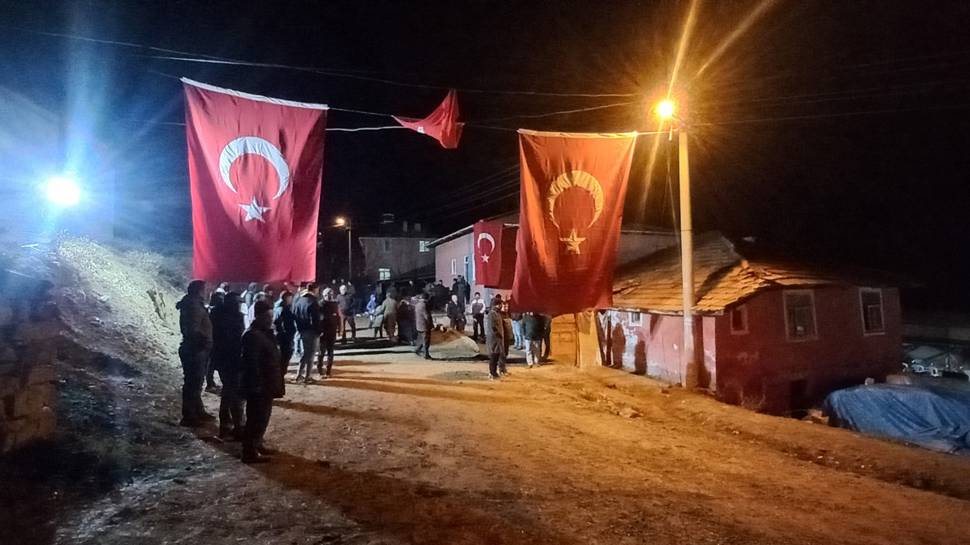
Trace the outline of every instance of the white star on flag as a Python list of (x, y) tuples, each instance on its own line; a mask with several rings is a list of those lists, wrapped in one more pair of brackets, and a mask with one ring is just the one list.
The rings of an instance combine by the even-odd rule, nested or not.
[(256, 220), (264, 223), (263, 213), (271, 209), (268, 207), (263, 207), (258, 204), (254, 195), (251, 203), (238, 205), (246, 212), (245, 222)]

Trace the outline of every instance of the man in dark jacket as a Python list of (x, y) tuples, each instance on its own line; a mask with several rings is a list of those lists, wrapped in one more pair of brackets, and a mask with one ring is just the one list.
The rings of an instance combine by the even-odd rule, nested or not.
[(418, 345), (415, 353), (420, 355), (423, 350), (424, 358), (429, 360), (432, 359), (429, 352), (431, 341), (431, 333), (434, 328), (434, 321), (429, 307), (427, 294), (422, 294), (416, 298), (414, 306), (414, 313), (415, 327), (417, 334)]
[(526, 362), (529, 368), (540, 365), (540, 347), (544, 332), (544, 327), (543, 322), (540, 316), (531, 312), (526, 312), (522, 318), (522, 334), (524, 338)]
[(281, 294), (279, 299), (276, 303), (274, 309), (274, 318), (273, 323), (278, 345), (281, 352), (281, 374), (285, 377), (293, 355), (294, 349), (294, 340), (297, 333), (297, 326), (295, 316), (292, 310), (293, 295), (289, 290), (284, 290)]
[(450, 300), (446, 306), (446, 314), (449, 319), (449, 326), (453, 329), (462, 333), (465, 331), (465, 323), (464, 306), (460, 304), (459, 297), (458, 295), (452, 295)]
[(500, 377), (499, 372), (505, 372), (505, 366), (503, 353), (506, 347), (504, 326), (503, 325), (503, 317), (501, 311), (502, 299), (501, 295), (496, 295), (484, 319), (485, 334), (486, 340), (486, 347), (489, 353), (489, 373), (490, 379), (495, 380)]
[[(341, 319), (339, 309), (339, 304), (335, 299), (331, 288), (327, 288), (323, 292), (320, 305), (320, 335), (319, 339), (320, 347), (320, 355), (316, 365), (321, 378), (330, 378), (334, 359), (334, 350), (338, 329), (341, 325)], [(326, 358), (326, 368), (324, 369), (323, 362)]]
[(282, 397), (284, 388), (280, 365), (280, 352), (276, 342), (272, 326), (273, 313), (270, 303), (258, 300), (254, 305), (254, 313), (253, 322), (243, 336), (242, 340), (240, 385), (247, 404), (246, 413), (247, 420), (243, 440), (243, 449), (242, 460), (246, 463), (258, 463), (268, 461), (263, 455), (273, 453), (270, 449), (263, 447), (263, 437), (271, 416), (273, 399)]
[(318, 297), (320, 292), (319, 287), (316, 283), (310, 283), (307, 288), (307, 292), (293, 303), (293, 313), (303, 346), (303, 353), (300, 360), (296, 382), (303, 381), (307, 383), (312, 382), (310, 375), (313, 363), (317, 354), (321, 330), (320, 325), (320, 308)]
[(241, 440), (243, 429), (242, 401), (239, 391), (239, 380), (242, 339), (244, 332), (244, 318), (240, 310), (240, 295), (235, 292), (230, 292), (225, 295), (221, 304), (213, 309), (210, 314), (213, 332), (213, 342), (211, 359), (213, 366), (219, 373), (222, 385), (219, 413), (219, 437), (224, 438), (234, 437)]
[(347, 331), (348, 325), (351, 332), (352, 340), (356, 340), (356, 307), (354, 295), (349, 293), (347, 285), (341, 285), (339, 288), (339, 293), (336, 297), (336, 301), (339, 313), (341, 342), (347, 342)]
[(215, 419), (205, 411), (201, 396), (212, 346), (212, 326), (204, 302), (205, 281), (194, 280), (188, 284), (186, 295), (175, 306), (180, 312), (179, 320), (182, 339), (179, 349), (179, 355), (183, 371), (182, 406), (182, 419), (180, 424), (184, 426), (196, 427)]

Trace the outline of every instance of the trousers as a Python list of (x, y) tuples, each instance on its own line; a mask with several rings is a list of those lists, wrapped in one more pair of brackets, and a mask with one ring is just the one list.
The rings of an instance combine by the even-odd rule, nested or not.
[(262, 444), (264, 435), (271, 417), (272, 407), (272, 398), (264, 396), (253, 396), (246, 399), (246, 422), (243, 437), (243, 457), (254, 456), (258, 453), (258, 449)]
[(493, 378), (497, 378), (500, 372), (505, 373), (507, 369), (503, 356), (501, 352), (491, 352), (489, 355), (489, 373)]
[(182, 345), (179, 349), (179, 356), (183, 371), (182, 404), (182, 419), (188, 421), (197, 421), (206, 414), (202, 400), (202, 391), (207, 371), (209, 360), (209, 351), (205, 349), (198, 349)]
[(341, 337), (345, 342), (347, 335), (348, 324), (352, 335), (352, 339), (356, 339), (356, 323), (355, 316), (352, 312), (349, 314), (340, 313), (340, 319), (341, 321), (340, 330)]
[(417, 331), (418, 343), (415, 353), (420, 355), (423, 351), (425, 358), (430, 358), (430, 354), (429, 352), (431, 341), (431, 330), (429, 329), (425, 331)]
[(219, 374), (222, 385), (219, 413), (219, 425), (220, 431), (234, 431), (237, 433), (242, 433), (243, 427), (243, 401), (240, 395), (240, 377), (237, 371), (227, 371), (219, 369)]
[(303, 345), (303, 352), (301, 356), (298, 372), (297, 379), (304, 378), (309, 379), (311, 370), (318, 350), (320, 337), (318, 332), (313, 330), (300, 331), (300, 335)]
[[(318, 371), (321, 376), (325, 374), (329, 377), (334, 360), (334, 349), (336, 341), (336, 336), (334, 335), (324, 334), (319, 337), (320, 353), (317, 365)], [(326, 358), (326, 368), (324, 371), (323, 363)]]
[(483, 338), (485, 335), (484, 322), (484, 314), (473, 314), (473, 337), (476, 339)]

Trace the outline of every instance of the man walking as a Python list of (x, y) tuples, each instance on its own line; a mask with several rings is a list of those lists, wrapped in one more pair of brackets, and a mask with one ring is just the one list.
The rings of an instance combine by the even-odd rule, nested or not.
[(479, 292), (476, 292), (471, 302), (471, 312), (473, 320), (473, 339), (477, 342), (484, 339), (484, 319), (485, 305)]
[(505, 372), (505, 368), (504, 357), (503, 353), (506, 345), (503, 323), (503, 318), (500, 309), (502, 302), (501, 295), (496, 295), (491, 304), (489, 309), (484, 318), (484, 323), (486, 343), (486, 347), (489, 353), (489, 375), (491, 380), (496, 380), (500, 378), (499, 371)]
[(273, 323), (278, 345), (281, 353), (281, 373), (284, 378), (286, 376), (294, 351), (294, 340), (298, 332), (296, 320), (292, 310), (293, 294), (287, 290), (282, 291), (279, 299), (276, 303), (274, 309), (274, 318)]
[(219, 413), (219, 437), (224, 439), (233, 438), (241, 439), (243, 431), (242, 401), (239, 390), (239, 379), (241, 360), (242, 337), (244, 333), (244, 318), (240, 310), (240, 295), (234, 291), (224, 295), (223, 302), (213, 309), (210, 314), (213, 332), (213, 343), (211, 360), (214, 368), (218, 370), (222, 386)]
[(312, 383), (310, 376), (313, 363), (318, 351), (320, 335), (320, 307), (318, 299), (320, 290), (316, 283), (310, 283), (307, 288), (307, 292), (293, 303), (293, 312), (297, 327), (303, 347), (303, 353), (300, 360), (296, 382)]
[(246, 463), (258, 463), (268, 461), (264, 454), (272, 454), (272, 450), (263, 446), (263, 437), (271, 417), (272, 400), (283, 396), (283, 382), (280, 367), (280, 354), (272, 327), (273, 314), (271, 305), (266, 301), (257, 301), (254, 305), (253, 322), (243, 336), (241, 356), (241, 388), (246, 400), (246, 416), (247, 420), (244, 431), (242, 461)]
[(336, 298), (340, 322), (339, 327), (341, 338), (341, 342), (346, 343), (347, 339), (347, 329), (348, 323), (352, 336), (352, 340), (356, 340), (356, 325), (355, 321), (356, 313), (356, 307), (353, 294), (348, 291), (348, 285), (344, 284), (339, 287), (339, 294)]
[(205, 281), (193, 280), (187, 287), (187, 293), (175, 306), (180, 312), (179, 322), (182, 340), (178, 351), (183, 371), (182, 404), (182, 417), (180, 425), (191, 427), (197, 427), (215, 418), (205, 411), (201, 396), (212, 346), (212, 326), (204, 302)]
[(417, 297), (414, 307), (415, 321), (415, 326), (417, 333), (418, 345), (415, 353), (420, 355), (423, 350), (424, 358), (428, 360), (432, 359), (429, 352), (431, 341), (431, 336), (434, 325), (433, 317), (429, 306), (427, 294), (422, 294)]
[[(335, 299), (332, 288), (328, 288), (323, 291), (320, 309), (321, 316), (320, 321), (320, 354), (317, 363), (318, 372), (322, 378), (330, 378), (334, 358), (334, 351), (338, 329), (341, 323), (339, 304)], [(326, 358), (326, 368), (324, 369), (323, 362)]]

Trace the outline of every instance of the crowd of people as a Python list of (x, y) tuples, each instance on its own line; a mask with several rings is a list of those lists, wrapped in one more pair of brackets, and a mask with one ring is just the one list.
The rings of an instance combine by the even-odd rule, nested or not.
[[(187, 293), (178, 303), (182, 341), (178, 351), (184, 373), (181, 425), (197, 428), (217, 419), (206, 412), (201, 397), (203, 389), (221, 395), (218, 419), (220, 439), (242, 441), (244, 463), (264, 462), (273, 451), (262, 442), (271, 415), (273, 399), (284, 397), (287, 368), (295, 353), (300, 356), (294, 384), (309, 384), (331, 377), (336, 343), (356, 341), (359, 304), (352, 283), (340, 283), (322, 289), (315, 282), (296, 287), (285, 283), (277, 296), (270, 284), (250, 283), (243, 292), (232, 291), (228, 283), (219, 283), (206, 300), (206, 282), (197, 279), (188, 284)], [(550, 318), (531, 312), (509, 312), (509, 303), (498, 294), (487, 305), (478, 292), (469, 298), (470, 285), (459, 276), (448, 291), (439, 280), (410, 297), (391, 287), (382, 301), (371, 294), (365, 308), (375, 339), (386, 335), (391, 344), (406, 343), (415, 347), (415, 353), (431, 360), (431, 335), (436, 326), (432, 310), (444, 310), (451, 328), (466, 334), (466, 310), (470, 310), (473, 340), (485, 343), (489, 356), (489, 377), (494, 380), (506, 374), (509, 348), (524, 350), (530, 368), (549, 357)], [(218, 373), (221, 386), (217, 385), (214, 374)], [(316, 367), (317, 379), (311, 377)]]

